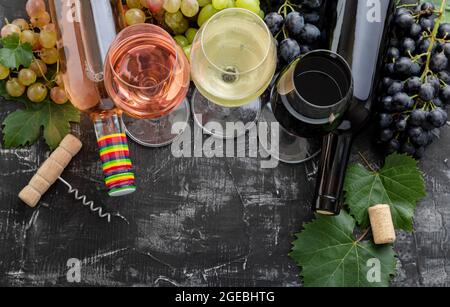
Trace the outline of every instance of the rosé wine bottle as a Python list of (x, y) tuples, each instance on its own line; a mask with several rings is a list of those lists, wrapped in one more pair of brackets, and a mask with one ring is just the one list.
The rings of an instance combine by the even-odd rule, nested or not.
[(60, 71), (62, 75), (66, 91), (73, 105), (81, 111), (89, 115), (93, 121), (98, 141), (106, 185), (110, 196), (120, 196), (132, 193), (136, 190), (134, 174), (133, 174), (126, 134), (121, 119), (121, 111), (114, 105), (113, 101), (109, 98), (103, 82), (104, 78), (103, 72), (104, 62), (109, 47), (120, 29), (114, 18), (115, 2), (108, 0), (49, 0), (50, 11), (58, 33), (58, 45), (60, 52)]

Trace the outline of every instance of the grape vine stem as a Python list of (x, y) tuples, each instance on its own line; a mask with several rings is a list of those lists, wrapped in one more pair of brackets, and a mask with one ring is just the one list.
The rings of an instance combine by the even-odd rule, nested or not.
[(438, 32), (442, 19), (443, 18), (446, 6), (446, 1), (448, 0), (442, 0), (440, 10), (439, 10), (437, 19), (432, 32), (431, 35), (430, 41), (430, 45), (428, 49), (425, 69), (421, 77), (422, 80), (425, 80), (428, 75), (431, 71), (430, 69), (430, 65), (432, 53)]
[(359, 243), (364, 240), (367, 235), (368, 235), (371, 230), (371, 227), (368, 227), (364, 232), (357, 240), (356, 242)]
[(359, 155), (364, 162), (371, 171), (375, 173), (378, 172), (375, 169), (369, 162), (364, 155), (360, 152), (358, 152)]

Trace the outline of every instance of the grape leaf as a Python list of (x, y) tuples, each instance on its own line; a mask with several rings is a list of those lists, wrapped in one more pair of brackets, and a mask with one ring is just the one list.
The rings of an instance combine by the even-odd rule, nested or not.
[(72, 104), (68, 103), (62, 105), (58, 105), (54, 103), (49, 101), (45, 107), (48, 111), (44, 111), (43, 119), (42, 123), (44, 128), (44, 137), (47, 143), (52, 150), (57, 148), (62, 140), (70, 131), (70, 122), (76, 123), (80, 123), (80, 115), (79, 111), (74, 108)]
[(6, 67), (14, 69), (18, 69), (20, 66), (29, 67), (34, 57), (31, 45), (27, 43), (22, 45), (18, 34), (14, 34), (0, 40), (3, 47), (0, 51), (0, 63)]
[(38, 139), (41, 133), (42, 113), (26, 109), (20, 109), (8, 115), (3, 123), (4, 127), (3, 131), (5, 147), (8, 148), (13, 148), (35, 143)]
[(396, 265), (395, 254), (391, 245), (377, 246), (370, 241), (357, 241), (353, 235), (355, 221), (347, 212), (343, 211), (338, 217), (330, 217), (318, 215), (314, 221), (305, 225), (305, 229), (301, 233), (297, 234), (290, 255), (301, 269), (301, 276), (306, 287), (387, 287), (391, 278), (395, 273)]
[(62, 105), (58, 105), (48, 100), (46, 100), (40, 104), (26, 103), (26, 108), (17, 110), (7, 116), (3, 123), (3, 137), (6, 148), (13, 148), (32, 144), (37, 141), (41, 134), (41, 128), (43, 128), (44, 137), (51, 150), (57, 148), (62, 139), (70, 132), (70, 122), (80, 122), (80, 113), (69, 103)]
[(12, 49), (16, 49), (20, 44), (20, 36), (16, 33), (13, 34), (8, 36), (4, 38), (1, 38), (0, 42), (4, 48)]
[(421, 199), (426, 196), (423, 175), (419, 170), (417, 166), (417, 161), (406, 155), (394, 154), (387, 157), (384, 167), (378, 172), (371, 172), (359, 164), (353, 164), (348, 168), (344, 190), (346, 193), (345, 199), (351, 213), (362, 227), (366, 227), (369, 225), (368, 208), (378, 204), (389, 204), (391, 207), (392, 216), (395, 228), (404, 230), (409, 232), (413, 231), (413, 217), (417, 202)]

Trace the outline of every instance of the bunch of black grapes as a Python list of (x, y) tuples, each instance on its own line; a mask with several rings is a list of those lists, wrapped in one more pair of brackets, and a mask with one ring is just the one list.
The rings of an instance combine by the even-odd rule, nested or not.
[(266, 13), (265, 21), (271, 32), (278, 42), (279, 68), (283, 67), (290, 63), (301, 55), (305, 54), (312, 50), (317, 49), (322, 36), (321, 27), (323, 20), (321, 20), (321, 11), (324, 7), (325, 0), (269, 0), (265, 2), (260, 1)]
[(385, 71), (379, 104), (378, 124), (380, 129), (378, 139), (388, 153), (398, 152), (408, 154), (418, 159), (422, 158), (426, 147), (438, 138), (442, 127), (447, 124), (448, 118), (446, 108), (450, 101), (450, 74), (449, 70), (450, 52), (450, 24), (441, 22), (442, 12), (431, 3), (424, 3), (413, 5), (404, 5), (397, 8), (394, 18), (390, 42), (385, 64)]

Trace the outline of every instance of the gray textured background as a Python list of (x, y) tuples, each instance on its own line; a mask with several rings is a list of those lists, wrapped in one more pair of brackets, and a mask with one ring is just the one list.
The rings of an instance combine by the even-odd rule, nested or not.
[[(311, 220), (310, 204), (314, 182), (306, 179), (304, 166), (281, 165), (273, 170), (262, 170), (258, 160), (246, 158), (235, 159), (173, 158), (169, 148), (157, 149), (146, 149), (130, 143), (139, 187), (139, 191), (129, 197), (114, 199), (106, 196), (92, 125), (85, 116), (80, 127), (74, 127), (74, 133), (80, 136), (85, 146), (66, 171), (64, 177), (92, 199), (111, 211), (118, 211), (130, 220), (130, 226), (116, 219), (110, 224), (100, 220), (66, 193), (66, 188), (58, 182), (45, 196), (37, 210), (31, 210), (18, 200), (17, 195), (48, 155), (47, 148), (44, 143), (18, 150), (7, 150), (0, 147), (0, 285), (18, 286), (41, 285), (66, 285), (66, 262), (70, 257), (83, 260), (82, 279), (83, 285), (210, 286), (299, 286), (298, 270), (292, 260), (287, 256), (294, 233), (301, 229), (302, 224)], [(450, 210), (450, 166), (445, 160), (449, 158), (450, 140), (449, 126), (444, 128), (440, 142), (431, 146), (421, 166), (426, 176), (428, 197), (419, 204), (416, 215), (416, 234), (400, 234), (395, 248), (399, 256), (399, 270), (393, 286), (450, 286), (449, 232)], [(0, 19), (22, 17), (25, 0), (10, 1), (0, 0)], [(358, 138), (353, 160), (357, 160), (358, 150), (373, 161), (379, 161), (373, 153), (375, 148), (369, 143), (368, 132)], [(17, 107), (17, 103), (0, 100), (0, 120)]]

